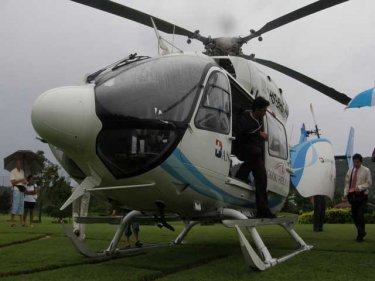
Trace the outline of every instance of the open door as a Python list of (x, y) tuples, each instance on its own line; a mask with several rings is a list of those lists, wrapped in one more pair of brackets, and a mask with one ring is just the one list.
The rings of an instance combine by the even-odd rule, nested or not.
[(268, 134), (268, 140), (265, 144), (265, 162), (267, 173), (267, 177), (268, 181), (267, 185), (267, 189), (276, 193), (283, 196), (287, 196), (289, 192), (290, 177), (288, 160), (289, 160), (287, 136), (284, 124), (276, 117), (268, 112), (267, 113), (264, 122), (266, 130)]

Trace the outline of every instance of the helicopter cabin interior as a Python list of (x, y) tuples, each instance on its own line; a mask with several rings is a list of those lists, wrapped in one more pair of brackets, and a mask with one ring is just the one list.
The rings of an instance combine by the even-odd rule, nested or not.
[[(264, 150), (266, 155), (264, 155), (266, 162), (268, 158), (274, 158), (284, 160), (288, 160), (288, 147), (286, 131), (284, 125), (272, 113), (268, 112), (266, 116), (266, 120), (264, 124), (265, 129), (269, 135), (269, 139)], [(234, 67), (229, 59), (220, 58), (215, 61), (233, 77), (229, 77), (232, 97), (232, 134), (235, 138), (239, 133), (239, 129), (236, 125), (239, 117), (243, 110), (250, 109), (252, 108), (253, 100), (242, 88), (235, 80), (236, 75)], [(241, 154), (241, 147), (237, 147), (235, 140), (232, 144), (232, 155), (238, 158), (239, 154)], [(260, 94), (260, 90), (253, 87), (250, 92), (255, 98)], [(232, 165), (230, 171), (230, 176), (233, 176), (239, 167), (235, 165)]]

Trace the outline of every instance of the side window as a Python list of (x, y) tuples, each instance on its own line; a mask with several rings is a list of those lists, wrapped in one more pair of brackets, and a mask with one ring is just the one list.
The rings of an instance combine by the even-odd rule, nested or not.
[(270, 114), (267, 114), (267, 119), (268, 137), (269, 135), (268, 144), (269, 154), (274, 157), (282, 158), (283, 159), (287, 159), (288, 157), (287, 142), (287, 138), (285, 129), (282, 123)]
[(205, 89), (204, 94), (197, 115), (195, 119), (195, 124), (197, 128), (213, 131), (226, 134), (230, 133), (230, 115), (231, 111), (230, 100), (230, 93), (228, 80), (225, 75), (220, 72), (213, 72), (209, 78)]

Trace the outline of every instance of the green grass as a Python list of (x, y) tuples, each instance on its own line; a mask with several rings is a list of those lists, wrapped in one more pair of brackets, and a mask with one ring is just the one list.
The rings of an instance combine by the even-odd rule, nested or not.
[[(34, 228), (9, 227), (8, 216), (2, 215), (0, 219), (0, 280), (51, 280), (55, 281), (66, 280), (143, 280), (249, 280), (375, 280), (375, 225), (367, 225), (367, 236), (364, 243), (355, 242), (355, 227), (350, 224), (324, 225), (325, 231), (321, 233), (312, 232), (312, 225), (296, 225), (297, 231), (308, 244), (314, 245), (314, 250), (299, 255), (264, 272), (253, 272), (245, 266), (235, 231), (219, 225), (209, 226), (196, 226), (187, 237), (188, 244), (180, 246), (169, 246), (156, 249), (144, 253), (112, 258), (108, 257), (92, 259), (85, 258), (76, 252), (68, 239), (64, 235), (61, 225), (52, 222), (51, 218), (43, 218), (43, 224), (35, 224)], [(275, 226), (265, 226), (258, 229), (272, 254), (277, 257), (290, 252), (296, 245), (282, 228)], [(116, 228), (112, 225), (88, 225), (87, 242), (94, 249), (101, 250), (107, 247)], [(174, 223), (175, 232), (150, 226), (141, 226), (141, 240), (147, 243), (163, 243), (174, 239), (182, 227), (182, 223)], [(122, 241), (120, 246), (124, 246), (126, 242)]]

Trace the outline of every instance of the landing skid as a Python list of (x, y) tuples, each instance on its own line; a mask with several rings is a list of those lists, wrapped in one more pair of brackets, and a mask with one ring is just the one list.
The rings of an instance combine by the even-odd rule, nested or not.
[(62, 225), (65, 233), (69, 238), (72, 242), (76, 250), (83, 255), (87, 257), (96, 257), (105, 256), (105, 254), (103, 253), (98, 253), (93, 251), (89, 248), (87, 246), (85, 242), (77, 237), (73, 232), (73, 231), (70, 226), (66, 226), (63, 222)]
[[(242, 252), (246, 263), (250, 268), (258, 271), (262, 271), (289, 259), (302, 252), (307, 251), (314, 247), (306, 244), (303, 240), (296, 232), (293, 227), (295, 222), (291, 219), (285, 218), (276, 218), (274, 219), (257, 219), (223, 220), (223, 224), (228, 227), (232, 227), (236, 229), (239, 239)], [(281, 225), (297, 243), (299, 247), (298, 249), (289, 254), (279, 258), (273, 258), (258, 232), (256, 229), (257, 226), (261, 226), (264, 225)], [(258, 251), (255, 251), (242, 231), (240, 227), (246, 228), (250, 234), (250, 235)]]
[[(221, 222), (227, 227), (235, 228), (237, 233), (244, 258), (247, 265), (252, 269), (262, 271), (286, 260), (302, 252), (310, 250), (312, 246), (306, 244), (293, 228), (295, 221), (288, 218), (262, 219), (250, 219), (242, 213), (233, 209), (220, 209), (216, 212), (210, 213), (202, 217), (204, 220), (210, 218)], [(76, 249), (83, 255), (87, 257), (100, 257), (121, 254), (135, 253), (173, 244), (178, 245), (183, 244), (183, 240), (194, 226), (202, 222), (200, 221), (184, 221), (185, 227), (172, 243), (164, 244), (156, 244), (145, 245), (141, 248), (119, 249), (118, 244), (124, 232), (125, 226), (133, 221), (150, 221), (155, 218), (148, 216), (144, 216), (140, 211), (132, 211), (123, 217), (115, 219), (112, 217), (103, 218), (87, 217), (77, 219), (82, 223), (110, 223), (119, 222), (119, 226), (112, 240), (107, 248), (101, 252), (95, 252), (88, 247), (85, 242), (77, 237), (69, 227), (63, 225), (65, 233), (71, 240)], [(256, 228), (256, 227), (265, 225), (279, 225), (288, 232), (298, 245), (298, 249), (287, 255), (277, 258), (272, 257), (268, 249), (264, 243)], [(256, 250), (251, 245), (241, 229), (243, 228), (247, 229), (255, 245)]]

